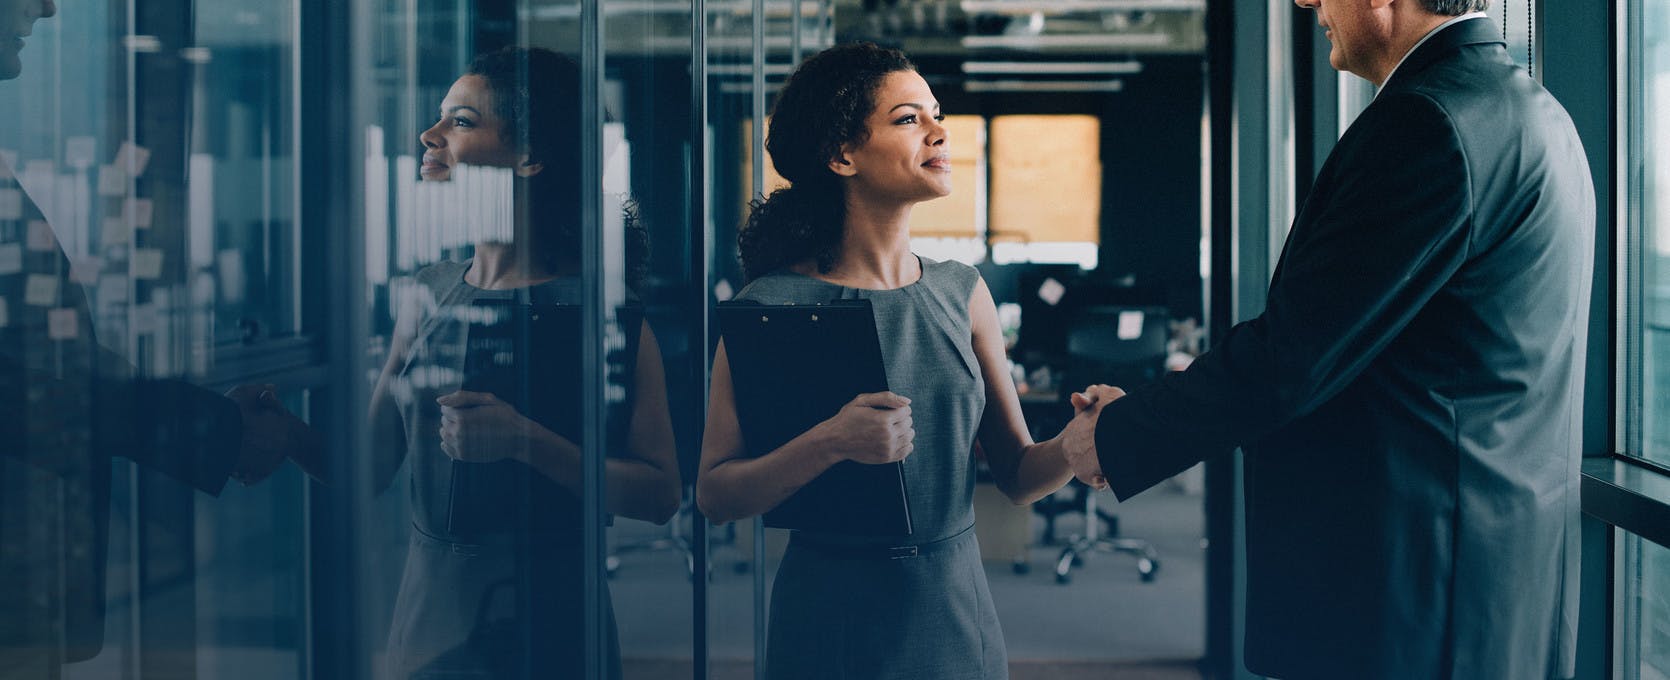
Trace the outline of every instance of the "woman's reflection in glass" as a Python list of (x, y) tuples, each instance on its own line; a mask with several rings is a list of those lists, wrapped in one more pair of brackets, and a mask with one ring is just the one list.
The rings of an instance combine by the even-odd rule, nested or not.
[[(456, 200), (430, 207), (472, 234), (473, 258), (432, 264), (415, 274), (415, 302), (403, 304), (389, 356), (374, 392), (371, 415), (379, 440), (373, 473), (380, 488), (390, 483), (403, 458), (410, 463), (413, 529), (389, 638), (388, 668), (393, 677), (573, 677), (583, 665), (581, 453), (584, 433), (579, 351), (580, 253), (581, 225), (579, 69), (573, 61), (545, 49), (512, 47), (478, 57), (448, 91), (435, 124), (423, 133), (422, 184)], [(660, 354), (654, 337), (630, 295), (618, 315), (627, 341), (611, 351), (610, 368), (627, 396), (609, 410), (605, 496), (607, 512), (664, 524), (679, 506), (680, 487)], [(623, 211), (629, 288), (647, 260), (647, 237), (629, 204)], [(619, 654), (610, 613), (608, 676), (619, 676)]]

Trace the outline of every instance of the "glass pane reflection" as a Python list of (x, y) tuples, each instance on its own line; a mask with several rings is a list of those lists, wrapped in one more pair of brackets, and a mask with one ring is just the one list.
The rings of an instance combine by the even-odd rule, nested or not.
[(1629, 154), (1631, 194), (1628, 204), (1635, 213), (1642, 239), (1644, 328), (1643, 351), (1643, 454), (1650, 459), (1670, 463), (1670, 368), (1670, 276), (1670, 173), (1670, 128), (1665, 124), (1670, 107), (1670, 0), (1641, 0), (1631, 15), (1635, 27), (1630, 34), (1637, 41), (1630, 46), (1630, 77), (1626, 80), (1631, 116), (1629, 137), (1637, 149)]
[(293, 108), (296, 2), (222, 2), (211, 7), (169, 0), (141, 4), (0, 0), (0, 113), (13, 123), (0, 132), (0, 391), (17, 410), (0, 430), (0, 591), (0, 677), (224, 676), (232, 668), (258, 668), (248, 677), (296, 677), (306, 669), (303, 478), (284, 463), (281, 439), (303, 436), (303, 394), (293, 384), (283, 400), (257, 383), (222, 397), (225, 387), (251, 378), (251, 370), (222, 359), (233, 344), (258, 352), (269, 340), (294, 333), (302, 301), (297, 297)]
[[(706, 22), (707, 119), (704, 126), (708, 155), (704, 160), (711, 235), (708, 289), (704, 298), (718, 303), (728, 300), (745, 284), (732, 246), (748, 200), (755, 194), (750, 159), (758, 156), (750, 122), (755, 115), (753, 39), (756, 3), (708, 3)], [(774, 573), (775, 566), (756, 562), (756, 521), (744, 520), (712, 526), (709, 555), (712, 571), (709, 584), (708, 644), (713, 676), (727, 680), (758, 677), (755, 663), (766, 620), (761, 616), (767, 594), (758, 577)], [(703, 360), (709, 360), (718, 330), (715, 324), (710, 337), (703, 340)], [(707, 399), (707, 385), (702, 385), (701, 399)], [(782, 541), (767, 541), (768, 548)]]
[(629, 482), (628, 476), (644, 473), (611, 462), (608, 504), (619, 513), (608, 529), (605, 560), (619, 631), (624, 678), (692, 678), (694, 657), (692, 507), (688, 490), (693, 482), (701, 404), (698, 384), (705, 356), (700, 299), (703, 270), (693, 266), (700, 235), (690, 224), (691, 93), (691, 13), (605, 4), (604, 105), (605, 109), (603, 187), (608, 205), (617, 199), (635, 207), (621, 231), (607, 235), (605, 245), (620, 243), (626, 295), (640, 306), (644, 326), (635, 386), (643, 400), (633, 411), (634, 425), (625, 440), (608, 448), (656, 461), (659, 481)]
[(1630, 680), (1662, 680), (1670, 677), (1670, 549), (1643, 539), (1636, 535), (1619, 533), (1623, 537), (1627, 579), (1621, 584), (1624, 599), (1621, 603), (1624, 620), (1617, 645), (1623, 651), (1621, 677)]
[[(584, 536), (581, 462), (588, 442), (602, 451), (624, 441), (605, 474), (625, 492), (611, 495), (612, 511), (652, 516), (677, 501), (677, 484), (667, 447), (635, 446), (640, 429), (670, 438), (665, 410), (642, 405), (661, 388), (640, 389), (641, 347), (654, 347), (643, 329), (641, 304), (626, 304), (615, 313), (619, 325), (606, 327), (610, 383), (607, 433), (593, 431), (586, 421), (584, 370), (582, 334), (585, 306), (581, 246), (587, 228), (580, 213), (581, 180), (580, 66), (573, 58), (542, 48), (505, 47), (477, 54), (433, 103), (432, 123), (417, 134), (422, 153), (392, 158), (393, 258), (388, 294), (395, 321), (371, 406), (373, 487), (386, 488), (403, 462), (410, 491), (409, 541), (388, 625), (385, 671), (391, 677), (428, 677), (435, 674), (501, 677), (570, 677), (585, 671)], [(606, 675), (618, 677), (618, 642), (608, 629)]]

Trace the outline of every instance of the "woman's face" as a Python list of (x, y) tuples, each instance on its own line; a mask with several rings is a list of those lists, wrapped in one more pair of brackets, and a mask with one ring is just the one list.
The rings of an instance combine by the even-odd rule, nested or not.
[(505, 123), (495, 115), (491, 91), (485, 78), (466, 74), (454, 83), (440, 106), (439, 118), (434, 125), (419, 135), (425, 148), (420, 173), (423, 179), (429, 181), (447, 181), (451, 176), (452, 169), (462, 164), (511, 168), (517, 168), (520, 174), (529, 174), (526, 154), (520, 153), (507, 139)]
[(925, 80), (916, 71), (897, 71), (886, 76), (875, 94), (875, 107), (866, 119), (867, 138), (862, 143), (843, 146), (842, 157), (832, 161), (830, 167), (837, 174), (849, 179), (849, 193), (880, 200), (904, 202), (920, 202), (949, 195), (951, 191), (951, 168), (948, 130), (944, 127), (939, 105)]

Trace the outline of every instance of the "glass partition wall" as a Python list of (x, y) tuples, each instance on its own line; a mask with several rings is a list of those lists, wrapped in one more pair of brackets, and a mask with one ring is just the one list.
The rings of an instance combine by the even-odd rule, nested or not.
[(340, 373), (339, 392), (360, 395), (366, 420), (354, 422), (341, 509), (352, 516), (355, 534), (330, 562), (353, 576), (354, 645), (333, 662), (376, 675), (518, 671), (535, 677), (675, 678), (752, 676), (763, 639), (764, 565), (755, 525), (708, 527), (692, 503), (714, 333), (706, 311), (741, 285), (730, 245), (747, 199), (758, 192), (743, 166), (763, 142), (750, 129), (798, 51), (828, 44), (828, 3), (584, 3), (567, 0), (500, 2), (381, 0), (358, 5), (352, 47), (350, 185), (364, 190), (342, 209), (354, 216), (345, 239), (362, 256), (348, 292), (364, 310), (363, 333), (345, 339), (358, 366)]
[(226, 676), (257, 661), (264, 677), (295, 677), (305, 672), (307, 643), (305, 476), (293, 467), (259, 471), (238, 457), (239, 405), (219, 394), (240, 383), (283, 385), (276, 401), (299, 412), (319, 382), (313, 342), (301, 332), (296, 94), (297, 3), (236, 1), (219, 3), (4, 0), (0, 6), (8, 38), (0, 53), (0, 111), (13, 123), (0, 133), (0, 383), (13, 410), (0, 445), (0, 566), (7, 578), (0, 601), (0, 676), (80, 678)]
[[(707, 33), (702, 54), (705, 119), (702, 130), (708, 153), (703, 162), (705, 198), (711, 212), (707, 232), (713, 236), (703, 265), (710, 269), (710, 283), (703, 302), (727, 301), (744, 283), (732, 248), (745, 201), (756, 189), (745, 159), (754, 157), (751, 150), (763, 147), (763, 138), (755, 139), (749, 124), (763, 101), (764, 64), (766, 38), (764, 3), (747, 0), (738, 2), (707, 2), (705, 8)], [(764, 529), (749, 520), (712, 527), (709, 539), (709, 572), (708, 652), (713, 677), (735, 679), (763, 677), (765, 605), (764, 594), (766, 567), (760, 563), (766, 544), (758, 540)], [(711, 324), (706, 346), (716, 347), (719, 331), (717, 324)]]
[(187, 3), (169, 0), (0, 0), (12, 37), (0, 50), (0, 109), (21, 123), (0, 134), (0, 359), (29, 426), (3, 452), (3, 570), (16, 577), (3, 599), (0, 677), (707, 677), (710, 652), (720, 675), (753, 675), (769, 564), (756, 569), (757, 527), (707, 527), (692, 503), (713, 335), (706, 309), (740, 285), (730, 248), (745, 202), (760, 190), (742, 168), (762, 147), (753, 125), (798, 54), (829, 44), (830, 4), (396, 0)]
[(354, 596), (361, 648), (343, 663), (391, 677), (420, 677), (427, 672), (515, 677), (683, 678), (697, 676), (695, 602), (702, 551), (691, 502), (707, 354), (703, 233), (690, 208), (701, 180), (692, 80), (692, 15), (687, 4), (638, 3), (627, 6), (552, 0), (497, 2), (374, 2), (356, 40), (354, 129), (363, 136), (364, 272), (360, 286), (368, 317), (364, 364), (349, 374), (370, 397), (350, 506), (365, 534), (348, 556), (364, 586)]
[[(703, 164), (711, 243), (705, 261), (710, 273), (704, 301), (710, 304), (730, 300), (746, 283), (736, 252), (737, 230), (745, 217), (749, 202), (769, 193), (783, 182), (763, 159), (766, 125), (755, 122), (766, 120), (778, 90), (801, 58), (832, 45), (834, 4), (827, 0), (748, 0), (725, 2), (711, 0), (706, 4), (705, 83), (702, 92), (706, 110), (703, 131), (708, 152)], [(712, 527), (709, 545), (710, 574), (707, 625), (712, 678), (765, 678), (766, 621), (771, 582), (787, 542), (787, 531), (765, 528), (758, 517)], [(710, 324), (709, 349), (718, 341), (718, 324)]]

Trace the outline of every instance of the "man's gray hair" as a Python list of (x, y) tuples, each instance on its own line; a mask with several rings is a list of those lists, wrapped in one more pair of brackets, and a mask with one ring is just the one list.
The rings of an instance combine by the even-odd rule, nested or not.
[(1486, 11), (1490, 0), (1421, 0), (1422, 5), (1429, 11), (1438, 14), (1453, 16), (1457, 16), (1476, 11)]

